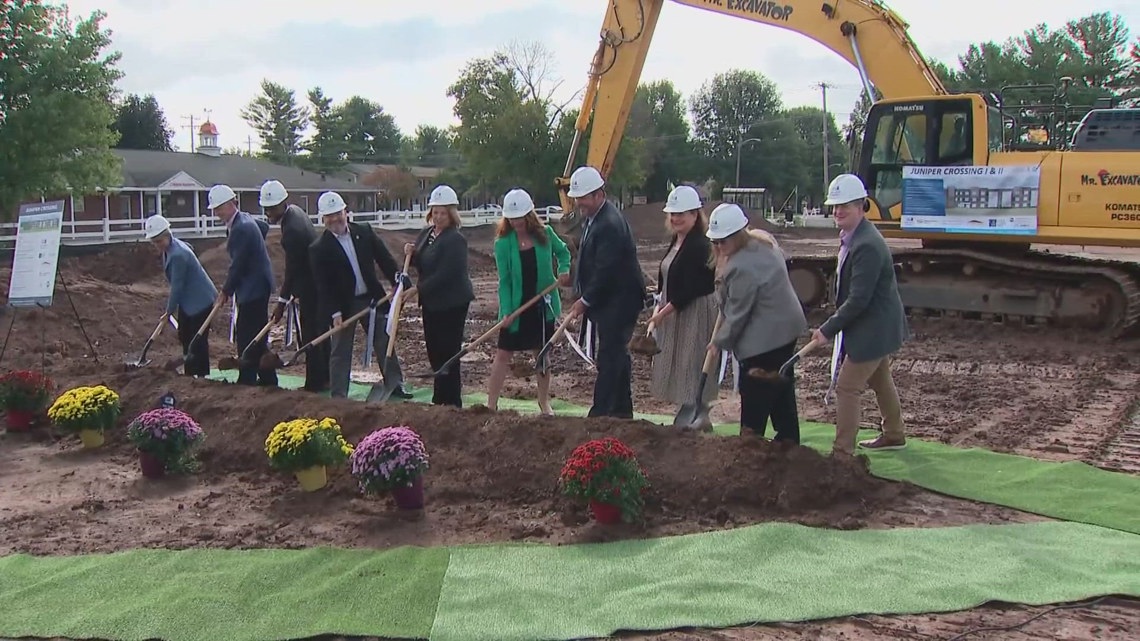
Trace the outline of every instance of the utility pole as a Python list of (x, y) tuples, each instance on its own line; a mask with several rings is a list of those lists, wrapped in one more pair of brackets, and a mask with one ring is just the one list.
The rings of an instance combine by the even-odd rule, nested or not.
[(251, 136), (247, 135), (247, 151), (252, 158), (252, 146), (253, 140)]
[(822, 125), (823, 145), (823, 158), (822, 162), (823, 166), (823, 193), (826, 194), (830, 181), (829, 172), (830, 168), (829, 157), (829, 129), (828, 125), (829, 117), (827, 105), (827, 89), (833, 86), (825, 82), (817, 83), (821, 90), (822, 96), (823, 126)]
[(190, 149), (191, 153), (195, 153), (195, 136), (197, 132), (195, 128), (195, 116), (193, 115), (180, 117), (184, 120), (189, 120), (189, 125), (184, 125), (181, 127), (190, 129)]

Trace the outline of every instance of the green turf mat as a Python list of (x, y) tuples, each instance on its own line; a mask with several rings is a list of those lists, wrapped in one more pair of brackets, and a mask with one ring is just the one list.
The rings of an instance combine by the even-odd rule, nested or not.
[(458, 548), (453, 551), (430, 641), (525, 641), (604, 637), (618, 630), (656, 630), (690, 626), (725, 627), (754, 622), (796, 621), (870, 613), (883, 614), (923, 613), (967, 609), (992, 600), (1031, 604), (1058, 603), (1109, 594), (1140, 595), (1140, 536), (1076, 523), (1038, 523), (1019, 525), (848, 531), (817, 529), (788, 524), (770, 524), (706, 534), (651, 540), (561, 547), (530, 545)]
[[(1140, 476), (1107, 471), (1079, 462), (1053, 462), (973, 448), (960, 448), (940, 443), (909, 438), (907, 450), (886, 452), (867, 452), (872, 473), (881, 478), (906, 481), (930, 490), (952, 496), (1005, 506), (1053, 518), (1081, 522), (1140, 534), (1140, 480)], [(802, 443), (824, 452), (830, 451), (835, 427), (819, 423), (801, 422)], [(537, 414), (537, 402), (529, 400), (501, 399), (499, 408)], [(585, 416), (589, 408), (554, 399), (551, 407), (561, 415)], [(353, 383), (349, 396), (363, 401), (367, 396), (371, 386)], [(280, 376), (282, 387), (298, 388), (304, 383), (302, 377)], [(639, 413), (636, 417), (662, 424), (670, 424), (673, 417)], [(723, 424), (715, 427), (716, 434), (738, 435), (739, 424)], [(410, 389), (418, 402), (430, 402), (431, 389)], [(486, 403), (486, 395), (481, 392), (464, 395), (465, 403)], [(864, 431), (860, 438), (873, 438), (878, 432)], [(214, 373), (228, 376), (231, 381), (235, 372)]]
[(59, 557), (0, 556), (0, 636), (141, 641), (158, 638), (167, 641), (254, 641), (303, 638), (325, 634), (335, 634), (397, 638), (426, 638), (430, 631), (450, 551), (446, 548), (404, 548), (382, 551), (329, 549), (228, 551), (224, 550), (139, 550), (107, 555)]

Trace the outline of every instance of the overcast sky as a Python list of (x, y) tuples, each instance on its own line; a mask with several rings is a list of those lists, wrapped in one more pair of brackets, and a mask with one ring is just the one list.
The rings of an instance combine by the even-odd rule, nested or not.
[[(155, 94), (176, 132), (175, 145), (189, 151), (188, 115), (200, 122), (207, 108), (219, 129), (221, 146), (258, 144), (255, 132), (242, 121), (238, 111), (256, 95), (261, 78), (268, 78), (294, 89), (302, 102), (307, 89), (319, 84), (336, 101), (357, 93), (381, 103), (407, 134), (422, 123), (444, 126), (456, 123), (446, 91), (468, 59), (487, 55), (513, 39), (540, 40), (553, 52), (553, 63), (568, 95), (583, 86), (608, 2), (601, 0), (323, 0), (319, 14), (314, 0), (70, 0), (72, 14), (85, 16), (98, 8), (109, 14), (104, 24), (113, 30), (114, 47), (122, 52), (123, 91)], [(858, 97), (859, 79), (853, 66), (800, 34), (667, 2), (660, 19), (641, 81), (670, 79), (686, 97), (713, 75), (734, 68), (752, 68), (777, 82), (786, 105), (820, 105), (819, 81), (830, 82), (829, 105), (841, 125)], [(1098, 10), (1121, 13), (1136, 36), (1140, 31), (1140, 2), (1113, 0), (1074, 2), (1067, 0), (893, 0), (887, 4), (910, 24), (910, 34), (926, 57), (950, 62), (972, 42), (1006, 38), (1042, 22), (1054, 26)], [(815, 6), (820, 0), (795, 0)]]

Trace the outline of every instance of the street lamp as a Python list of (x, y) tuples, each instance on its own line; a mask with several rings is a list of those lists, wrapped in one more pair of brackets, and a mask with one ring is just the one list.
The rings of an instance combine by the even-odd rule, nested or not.
[(735, 186), (740, 188), (741, 153), (741, 151), (744, 144), (750, 142), (762, 142), (764, 139), (756, 138), (741, 139), (738, 143), (736, 151), (736, 161)]

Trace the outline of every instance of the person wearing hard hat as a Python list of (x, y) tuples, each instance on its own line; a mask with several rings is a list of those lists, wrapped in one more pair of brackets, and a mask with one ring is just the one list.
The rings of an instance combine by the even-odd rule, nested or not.
[(579, 299), (571, 306), (570, 315), (587, 318), (596, 328), (598, 344), (595, 360), (597, 370), (592, 405), (587, 416), (633, 417), (632, 388), (632, 361), (628, 347), (639, 315), (645, 306), (646, 290), (633, 235), (627, 221), (606, 196), (604, 180), (596, 168), (584, 166), (575, 170), (571, 176), (568, 192), (583, 219), (582, 229), (578, 245), (578, 263), (575, 271), (574, 290)]
[[(208, 209), (223, 222), (227, 230), (227, 251), (230, 258), (230, 266), (219, 295), (219, 301), (232, 297), (236, 306), (234, 341), (237, 352), (241, 355), (269, 320), (269, 300), (275, 283), (271, 264), (261, 227), (251, 215), (240, 210), (236, 193), (228, 185), (220, 184), (212, 187), (208, 194)], [(264, 369), (260, 367), (261, 356), (268, 350), (267, 338), (262, 337), (249, 351), (239, 367), (237, 383), (244, 385), (278, 386), (276, 370), (272, 368)]]
[[(570, 285), (570, 252), (562, 239), (538, 217), (530, 194), (522, 189), (514, 189), (505, 194), (494, 246), (494, 254), (499, 277), (499, 302), (498, 321), (504, 319), (543, 291), (557, 283), (566, 286)], [(511, 324), (501, 329), (488, 385), (488, 408), (497, 411), (497, 402), (514, 352), (531, 351), (536, 355), (555, 332), (555, 321), (561, 313), (561, 300), (556, 288), (516, 317)], [(538, 402), (541, 414), (548, 416), (554, 415), (550, 405), (550, 377), (548, 372), (537, 374)]]
[[(707, 235), (707, 220), (699, 194), (692, 186), (682, 185), (671, 190), (663, 209), (667, 218), (666, 227), (671, 237), (670, 245), (660, 263), (658, 273), (658, 303), (649, 321), (654, 325), (659, 353), (654, 355), (651, 366), (650, 392), (657, 398), (680, 405), (692, 402), (696, 395), (705, 354), (704, 348), (711, 336), (717, 313), (713, 251)], [(704, 387), (704, 402), (710, 402), (717, 397), (717, 386), (710, 384)]]
[[(346, 203), (338, 193), (330, 191), (321, 194), (318, 199), (318, 214), (326, 229), (310, 247), (310, 263), (316, 283), (320, 313), (337, 329), (349, 318), (366, 309), (371, 303), (386, 297), (386, 290), (376, 272), (377, 266), (394, 285), (407, 278), (403, 275), (391, 252), (369, 224), (348, 222)], [(386, 359), (389, 337), (385, 325), (391, 303), (386, 302), (377, 306), (368, 319), (368, 324), (358, 324), (367, 333), (370, 324), (373, 328), (372, 348), (377, 359), (385, 359), (380, 368), (386, 388), (393, 390), (391, 395), (407, 400), (413, 396), (404, 390), (404, 378), (397, 354)], [(348, 395), (353, 357), (353, 346), (357, 320), (353, 325), (332, 335), (329, 364), (330, 396), (344, 398)], [(405, 281), (405, 289), (412, 285)]]
[(864, 215), (868, 205), (866, 187), (857, 175), (841, 174), (832, 181), (824, 204), (833, 208), (833, 217), (840, 230), (840, 247), (837, 270), (836, 310), (813, 334), (813, 341), (834, 342), (833, 363), (839, 361), (837, 371), (833, 369), (830, 393), (834, 391), (837, 405), (836, 432), (833, 451), (854, 454), (861, 413), (860, 394), (869, 386), (874, 392), (882, 419), (882, 434), (876, 438), (860, 442), (858, 446), (871, 450), (893, 450), (905, 447), (906, 441), (899, 397), (890, 372), (891, 355), (899, 350), (908, 337), (909, 330), (895, 275), (893, 257), (881, 233)]
[[(460, 232), (461, 221), (458, 211), (459, 202), (456, 192), (448, 185), (438, 185), (430, 194), (426, 219), (427, 227), (420, 232), (415, 241), (404, 245), (405, 256), (410, 256), (418, 275), (417, 296), (421, 308), (425, 345), (431, 367), (436, 371), (462, 349), (469, 306), (474, 297), (473, 285), (468, 272), (468, 247), (466, 239)], [(462, 384), (460, 364), (456, 362), (448, 371), (434, 378), (432, 404), (462, 407)]]
[[(300, 339), (304, 345), (325, 332), (329, 326), (329, 318), (318, 311), (316, 283), (309, 262), (309, 247), (319, 236), (307, 213), (297, 205), (287, 203), (288, 193), (281, 181), (269, 180), (261, 186), (259, 201), (269, 222), (281, 226), (280, 242), (284, 255), (284, 277), (271, 318), (274, 323), (279, 323), (284, 315), (286, 304), (291, 297), (297, 297), (300, 320)], [(306, 352), (306, 369), (304, 390), (319, 392), (327, 390), (329, 385), (329, 342), (323, 342)]]
[[(797, 340), (808, 328), (806, 317), (788, 274), (785, 258), (774, 238), (763, 230), (748, 230), (749, 218), (737, 204), (721, 203), (711, 214), (707, 235), (716, 250), (722, 325), (707, 347), (709, 352), (730, 351), (740, 363), (741, 376), (737, 382), (740, 399), (740, 422), (743, 435), (748, 430), (763, 438), (770, 417), (775, 431), (774, 441), (791, 445), (801, 442), (794, 380), (784, 380), (777, 374), (781, 366), (794, 355)], [(755, 376), (750, 373), (758, 368), (772, 376)]]
[(144, 236), (162, 253), (164, 273), (170, 287), (165, 313), (169, 317), (176, 317), (178, 324), (178, 337), (184, 354), (190, 354), (184, 365), (184, 375), (196, 377), (208, 376), (210, 369), (208, 338), (209, 328), (204, 332), (202, 337), (191, 346), (191, 340), (208, 317), (217, 296), (217, 289), (188, 243), (173, 237), (169, 221), (160, 215), (154, 215), (147, 218), (144, 225)]

